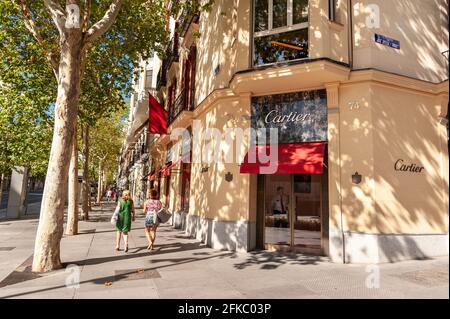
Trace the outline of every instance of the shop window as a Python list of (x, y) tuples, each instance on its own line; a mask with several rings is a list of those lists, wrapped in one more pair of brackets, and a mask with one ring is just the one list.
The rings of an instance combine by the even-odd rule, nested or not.
[(304, 58), (308, 58), (308, 0), (254, 0), (254, 65), (260, 65)]

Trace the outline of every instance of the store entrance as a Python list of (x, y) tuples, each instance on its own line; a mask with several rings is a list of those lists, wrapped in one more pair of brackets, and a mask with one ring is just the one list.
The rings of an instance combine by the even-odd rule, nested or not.
[(272, 251), (293, 251), (321, 255), (328, 254), (328, 183), (328, 173), (325, 166), (322, 174), (285, 174), (259, 175), (259, 196), (263, 197), (259, 212), (261, 242), (264, 250)]

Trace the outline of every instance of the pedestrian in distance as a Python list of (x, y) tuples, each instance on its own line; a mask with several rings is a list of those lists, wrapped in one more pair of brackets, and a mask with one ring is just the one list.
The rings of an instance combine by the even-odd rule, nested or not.
[(162, 207), (157, 190), (152, 189), (150, 193), (150, 197), (144, 204), (144, 214), (146, 214), (145, 221), (145, 234), (148, 241), (148, 245), (147, 250), (152, 250), (156, 238), (156, 234), (157, 228), (159, 224), (157, 216), (157, 213)]
[(120, 251), (120, 242), (123, 234), (125, 250), (123, 251), (128, 252), (128, 235), (131, 229), (131, 222), (135, 220), (135, 210), (133, 202), (131, 198), (130, 190), (124, 190), (120, 199), (118, 202), (117, 207), (119, 211), (117, 222), (115, 227), (117, 232), (116, 235), (116, 248), (115, 246), (116, 251)]
[(116, 201), (116, 204), (121, 196), (122, 192), (119, 188), (116, 192), (115, 197), (115, 203)]
[(109, 202), (111, 198), (112, 190), (110, 189), (108, 189), (106, 194), (107, 202)]

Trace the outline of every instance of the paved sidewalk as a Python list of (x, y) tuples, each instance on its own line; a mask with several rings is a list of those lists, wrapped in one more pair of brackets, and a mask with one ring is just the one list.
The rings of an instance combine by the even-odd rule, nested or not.
[[(419, 261), (411, 261), (379, 265), (380, 288), (366, 288), (376, 270), (373, 266), (336, 264), (319, 257), (262, 252), (256, 252), (243, 254), (213, 250), (193, 239), (187, 238), (182, 231), (172, 229), (170, 225), (163, 225), (159, 228), (154, 252), (147, 252), (142, 213), (132, 227), (129, 252), (115, 252), (114, 247), (115, 232), (109, 222), (113, 204), (104, 204), (92, 213), (90, 222), (80, 222), (80, 235), (63, 238), (61, 245), (62, 259), (66, 265), (77, 265), (77, 267), (64, 269), (45, 274), (32, 274), (30, 269), (37, 219), (0, 222), (0, 298), (234, 298), (422, 298), (449, 298), (448, 257)], [(77, 277), (77, 268), (80, 272), (80, 288), (67, 288), (66, 283)]]

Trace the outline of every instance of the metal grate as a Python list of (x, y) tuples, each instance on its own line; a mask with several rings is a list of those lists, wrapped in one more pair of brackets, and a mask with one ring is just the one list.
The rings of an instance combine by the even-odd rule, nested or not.
[(158, 271), (154, 270), (136, 269), (127, 269), (123, 270), (116, 270), (114, 273), (114, 281), (125, 280), (139, 280), (144, 279), (161, 278), (161, 277)]
[(427, 287), (433, 287), (448, 284), (449, 278), (449, 274), (448, 269), (443, 268), (441, 269), (432, 269), (406, 272), (396, 276), (403, 280), (420, 285)]

